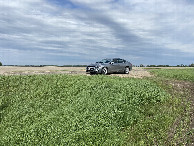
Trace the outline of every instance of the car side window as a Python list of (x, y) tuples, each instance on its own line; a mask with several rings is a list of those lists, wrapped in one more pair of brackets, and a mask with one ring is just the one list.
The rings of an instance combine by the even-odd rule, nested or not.
[(105, 63), (109, 63), (110, 61), (111, 60), (106, 60)]
[(123, 63), (124, 62), (123, 59), (118, 59), (118, 63)]

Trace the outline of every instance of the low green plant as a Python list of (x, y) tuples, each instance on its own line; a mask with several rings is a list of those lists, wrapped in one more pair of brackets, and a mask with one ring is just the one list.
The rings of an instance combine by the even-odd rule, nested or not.
[(41, 75), (19, 76), (0, 76), (0, 112), (1, 116), (0, 137), (0, 145), (87, 145), (121, 145), (125, 144), (138, 145), (161, 145), (166, 144), (167, 137), (169, 128), (172, 124), (177, 116), (175, 106), (177, 102), (166, 92), (156, 84), (144, 79), (135, 79), (104, 76), (81, 76), (59, 75)]
[(155, 70), (151, 70), (149, 71), (159, 77), (164, 77), (178, 80), (182, 80), (194, 82), (194, 68), (191, 68), (187, 69), (165, 69)]

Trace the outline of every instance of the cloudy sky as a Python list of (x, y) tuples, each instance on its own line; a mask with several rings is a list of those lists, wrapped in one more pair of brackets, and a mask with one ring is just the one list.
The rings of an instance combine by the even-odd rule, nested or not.
[(32, 65), (49, 64), (55, 65), (76, 64), (88, 64), (100, 60), (104, 58), (117, 57), (123, 58), (136, 65), (143, 64), (167, 64), (171, 65), (184, 64), (189, 64), (194, 63), (194, 0), (0, 0), (0, 61), (5, 65), (15, 64), (20, 65), (34, 64)]

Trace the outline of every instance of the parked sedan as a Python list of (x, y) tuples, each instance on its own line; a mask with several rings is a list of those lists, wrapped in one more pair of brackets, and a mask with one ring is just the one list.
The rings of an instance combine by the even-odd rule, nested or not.
[(100, 61), (95, 63), (96, 64), (91, 64), (86, 67), (86, 72), (89, 72), (91, 74), (104, 74), (106, 75), (112, 73), (122, 73), (129, 74), (129, 73), (132, 69), (132, 64), (129, 62), (123, 59), (119, 58), (113, 58), (111, 59), (104, 59)]

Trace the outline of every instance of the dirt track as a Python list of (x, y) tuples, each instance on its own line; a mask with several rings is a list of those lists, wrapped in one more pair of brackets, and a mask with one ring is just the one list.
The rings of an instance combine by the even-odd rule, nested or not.
[[(25, 75), (42, 74), (75, 74), (86, 75), (90, 75), (85, 73), (85, 67), (58, 67), (54, 66), (36, 67), (24, 67), (6, 66), (1, 66), (0, 69), (0, 75)], [(130, 74), (111, 74), (111, 76), (129, 77), (140, 78), (147, 77), (151, 77), (150, 73), (146, 71), (146, 70), (142, 68), (134, 67)]]

